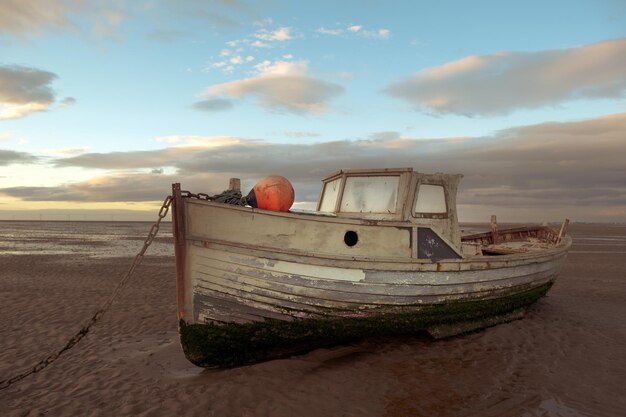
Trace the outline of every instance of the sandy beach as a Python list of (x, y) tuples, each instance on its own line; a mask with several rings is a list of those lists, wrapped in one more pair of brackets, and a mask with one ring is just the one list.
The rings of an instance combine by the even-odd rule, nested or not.
[[(176, 324), (174, 261), (168, 250), (167, 224), (155, 254), (149, 253), (121, 295), (82, 341), (47, 368), (0, 391), (0, 408), (3, 416), (439, 416), (620, 416), (626, 408), (626, 230), (624, 225), (573, 225), (570, 230), (575, 242), (562, 273), (548, 296), (540, 300), (523, 319), (459, 337), (439, 341), (423, 338), (402, 338), (365, 341), (357, 344), (313, 351), (305, 355), (233, 369), (206, 370), (187, 363), (179, 345)], [(18, 234), (36, 228), (42, 236), (47, 228), (72, 230), (73, 223), (0, 222), (0, 233), (6, 232), (0, 262), (0, 381), (22, 372), (65, 344), (108, 297), (130, 265), (133, 255), (142, 247), (141, 231), (148, 232), (150, 224), (118, 225), (119, 238), (85, 241), (84, 236), (111, 229), (111, 225), (94, 224), (74, 235), (54, 235), (48, 239), (33, 237), (26, 246)]]

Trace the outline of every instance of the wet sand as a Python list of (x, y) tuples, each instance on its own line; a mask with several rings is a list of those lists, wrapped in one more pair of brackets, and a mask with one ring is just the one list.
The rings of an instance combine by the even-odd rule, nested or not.
[[(171, 255), (147, 256), (129, 284), (104, 317), (79, 344), (46, 369), (0, 391), (0, 408), (3, 416), (428, 416), (622, 416), (626, 405), (626, 226), (573, 224), (570, 229), (575, 242), (561, 275), (548, 295), (539, 301), (524, 319), (455, 338), (438, 341), (422, 338), (371, 340), (352, 345), (318, 350), (301, 356), (228, 370), (204, 370), (186, 362), (179, 345), (176, 329), (174, 266)], [(61, 234), (28, 246), (20, 245), (20, 228), (45, 227), (32, 223), (0, 222), (0, 234), (10, 226), (16, 230), (0, 249), (0, 381), (22, 371), (64, 345), (108, 297), (141, 246), (140, 231), (150, 225), (119, 225), (120, 235), (99, 243)], [(88, 226), (59, 223), (45, 226), (63, 230)], [(109, 247), (128, 234), (130, 244), (114, 250)], [(97, 233), (113, 225), (93, 225), (93, 230), (80, 233)], [(32, 248), (58, 248), (56, 252)]]

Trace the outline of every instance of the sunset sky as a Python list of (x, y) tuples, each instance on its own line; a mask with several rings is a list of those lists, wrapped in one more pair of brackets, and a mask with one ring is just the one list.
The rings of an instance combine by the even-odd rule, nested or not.
[(153, 220), (173, 181), (194, 192), (217, 193), (226, 188), (229, 177), (241, 177), (244, 194), (260, 177), (278, 173), (293, 181), (298, 207), (310, 208), (318, 197), (322, 176), (342, 168), (412, 167), (422, 172), (464, 173), (458, 196), (461, 221), (487, 221), (492, 213), (501, 221), (572, 221), (626, 222), (626, 0), (564, 1), (393, 1), (97, 0), (0, 0), (0, 219)]

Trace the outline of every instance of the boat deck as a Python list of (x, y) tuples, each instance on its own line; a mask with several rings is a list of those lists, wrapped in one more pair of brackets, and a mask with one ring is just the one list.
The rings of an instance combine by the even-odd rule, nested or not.
[(545, 250), (554, 246), (553, 244), (537, 239), (530, 239), (523, 241), (512, 241), (495, 244), (486, 245), (482, 249), (483, 254), (490, 255), (503, 255), (523, 253)]

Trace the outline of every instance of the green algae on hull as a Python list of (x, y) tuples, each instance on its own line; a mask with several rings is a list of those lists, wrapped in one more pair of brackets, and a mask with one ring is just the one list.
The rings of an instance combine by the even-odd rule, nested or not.
[[(382, 314), (377, 316), (350, 318), (297, 319), (293, 321), (270, 320), (262, 322), (214, 324), (188, 324), (180, 319), (179, 332), (183, 349), (188, 360), (198, 366), (207, 367), (233, 367), (302, 353), (318, 348), (342, 344), (369, 337), (385, 337), (411, 334), (437, 326), (446, 326), (450, 329), (459, 328), (458, 334), (467, 330), (490, 326), (502, 321), (507, 321), (507, 315), (532, 304), (545, 294), (552, 285), (552, 281), (543, 285), (500, 298), (483, 300), (451, 303), (443, 305), (424, 306), (420, 310), (411, 312)], [(470, 328), (463, 325), (471, 322)]]

